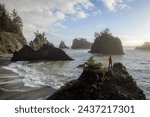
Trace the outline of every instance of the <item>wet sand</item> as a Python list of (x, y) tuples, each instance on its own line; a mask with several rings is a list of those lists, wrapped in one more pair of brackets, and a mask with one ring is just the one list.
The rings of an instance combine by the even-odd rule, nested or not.
[(7, 70), (2, 67), (7, 66), (11, 63), (10, 60), (10, 59), (12, 55), (6, 54), (4, 55), (0, 55), (0, 100), (34, 100), (45, 99), (53, 93), (56, 90), (50, 87), (41, 87), (36, 88), (25, 86), (23, 82), (22, 81), (23, 78), (18, 75), (18, 74), (13, 72), (9, 70)]

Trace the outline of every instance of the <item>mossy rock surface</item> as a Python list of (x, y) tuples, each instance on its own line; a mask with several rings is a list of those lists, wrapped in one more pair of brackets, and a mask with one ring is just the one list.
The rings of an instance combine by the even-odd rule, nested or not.
[(26, 45), (27, 44), (26, 39), (22, 36), (18, 34), (7, 32), (0, 32), (0, 54), (9, 53), (14, 53), (14, 52), (19, 50), (24, 46), (22, 45)]

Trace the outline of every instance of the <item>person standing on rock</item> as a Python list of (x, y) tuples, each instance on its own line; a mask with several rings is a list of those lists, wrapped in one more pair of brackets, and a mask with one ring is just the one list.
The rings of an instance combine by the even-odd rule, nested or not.
[(109, 66), (107, 67), (112, 68), (112, 57), (110, 56), (108, 60), (109, 62)]

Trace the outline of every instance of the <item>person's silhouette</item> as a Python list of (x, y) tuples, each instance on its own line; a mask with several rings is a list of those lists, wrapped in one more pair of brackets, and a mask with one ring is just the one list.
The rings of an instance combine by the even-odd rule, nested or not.
[(107, 67), (112, 68), (112, 57), (110, 56), (108, 60), (109, 62), (109, 66)]

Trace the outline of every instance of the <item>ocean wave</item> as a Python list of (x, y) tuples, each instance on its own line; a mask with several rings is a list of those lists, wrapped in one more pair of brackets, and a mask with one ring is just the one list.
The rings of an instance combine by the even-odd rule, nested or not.
[(32, 67), (32, 64), (28, 64), (28, 62), (14, 62), (16, 63), (12, 63), (8, 66), (4, 68), (7, 69), (19, 74), (19, 77), (20, 75), (23, 79), (21, 80), (23, 81), (25, 86), (34, 87), (49, 86), (53, 87), (53, 88), (57, 89), (63, 85), (64, 84), (60, 82), (54, 77), (56, 76), (50, 75), (52, 76), (47, 76), (41, 72), (33, 68), (35, 67)]

